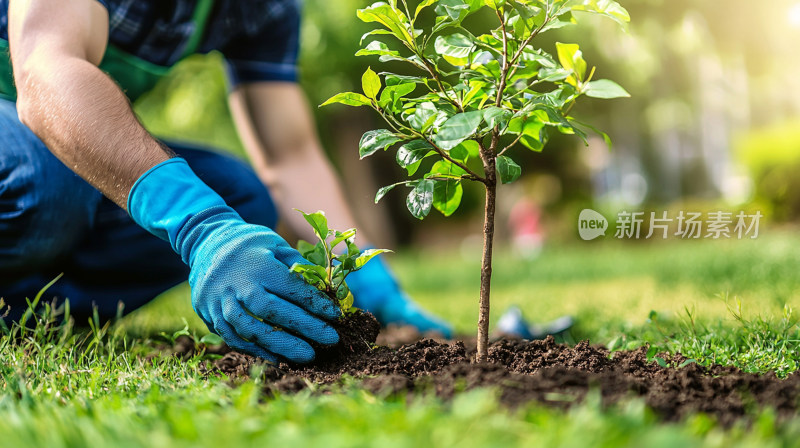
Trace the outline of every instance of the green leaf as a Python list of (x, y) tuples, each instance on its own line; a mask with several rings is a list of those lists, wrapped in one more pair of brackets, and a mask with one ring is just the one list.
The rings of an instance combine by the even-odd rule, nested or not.
[(501, 183), (506, 184), (513, 182), (519, 178), (521, 174), (521, 167), (509, 157), (502, 155), (498, 155), (496, 161), (497, 170), (500, 175)]
[[(444, 180), (436, 179), (433, 192), (433, 206), (445, 216), (450, 216), (457, 210), (461, 202), (463, 195), (463, 188), (459, 179), (448, 179)], [(450, 162), (446, 160), (441, 160), (432, 167), (430, 174), (434, 176), (438, 174), (449, 176), (460, 176), (466, 173), (464, 170)]]
[(378, 55), (386, 55), (400, 58), (400, 53), (394, 50), (391, 50), (385, 43), (378, 41), (372, 41), (363, 49), (358, 50), (355, 54), (355, 56)]
[(371, 105), (370, 99), (363, 95), (358, 93), (350, 92), (343, 92), (335, 95), (320, 105), (320, 107), (328, 105), (334, 103), (339, 103), (351, 106), (358, 106)]
[(621, 348), (624, 341), (624, 338), (621, 336), (617, 336), (608, 343), (606, 347), (609, 352), (613, 352)]
[(567, 12), (562, 14), (555, 20), (551, 20), (541, 29), (540, 33), (543, 32), (554, 29), (558, 29), (567, 26), (576, 24), (577, 22), (572, 15), (571, 12)]
[(336, 299), (340, 301), (340, 307), (341, 305), (341, 301), (345, 299), (350, 292), (348, 286), (339, 278), (343, 276), (341, 274), (334, 277), (334, 284), (338, 283), (339, 285), (336, 292)]
[(678, 367), (678, 368), (682, 368), (687, 366), (690, 364), (695, 363), (696, 365), (697, 361), (694, 359), (687, 359), (681, 363)]
[(380, 188), (376, 194), (374, 201), (376, 204), (390, 191), (397, 186), (400, 185), (416, 183), (418, 181), (403, 181)]
[(396, 108), (398, 100), (403, 97), (414, 91), (417, 85), (413, 83), (406, 83), (385, 87), (380, 96), (379, 105), (384, 108), (388, 106), (392, 106), (392, 112)]
[(409, 194), (406, 201), (406, 206), (413, 216), (421, 220), (425, 218), (429, 213), (433, 203), (433, 193), (435, 181), (428, 179), (424, 179), (419, 181)]
[(387, 86), (408, 83), (415, 83), (417, 84), (425, 82), (425, 78), (415, 76), (399, 75), (386, 72), (381, 72), (385, 77), (385, 82)]
[(539, 80), (547, 82), (552, 82), (561, 81), (568, 78), (571, 72), (562, 68), (542, 68), (539, 72)]
[(613, 147), (613, 143), (609, 135), (596, 127), (590, 124), (573, 119), (575, 118), (568, 117), (571, 121), (579, 125), (587, 128), (594, 132), (603, 138), (610, 151)]
[(485, 5), (495, 10), (499, 10), (505, 3), (505, 0), (483, 0)]
[(659, 357), (655, 357), (654, 360), (659, 366), (663, 368), (667, 368), (668, 366), (666, 362), (663, 358)]
[(354, 297), (345, 283), (341, 283), (339, 290), (345, 290), (347, 293), (343, 299), (340, 299), (339, 306), (343, 313), (350, 312), (353, 306), (354, 301)]
[(543, 122), (534, 115), (519, 117), (513, 119), (509, 122), (508, 133), (515, 134), (523, 134), (520, 139), (520, 143), (532, 150), (538, 152), (542, 151), (543, 147), (541, 133), (545, 125)]
[(335, 231), (334, 235), (334, 239), (331, 241), (330, 246), (332, 248), (339, 244), (347, 239), (352, 238), (356, 235), (357, 231), (354, 227), (343, 232)]
[(361, 37), (359, 41), (359, 45), (361, 45), (366, 37), (373, 35), (393, 35), (393, 34), (390, 30), (382, 29), (377, 29), (364, 33)]
[[(473, 140), (466, 140), (457, 146), (463, 148), (467, 150), (469, 157), (476, 158), (480, 157), (480, 145), (477, 141)], [(451, 152), (452, 155), (452, 149)]]
[(414, 18), (415, 21), (417, 17), (422, 10), (427, 7), (435, 3), (438, 0), (423, 0), (417, 7), (415, 11)]
[(324, 242), (320, 241), (315, 244), (312, 244), (303, 240), (299, 240), (297, 244), (297, 249), (304, 258), (312, 263), (317, 265), (326, 266), (328, 262), (327, 255), (327, 249)]
[(459, 33), (455, 33), (445, 36), (438, 36), (435, 41), (434, 46), (436, 53), (441, 55), (451, 64), (455, 66), (462, 66), (467, 64), (470, 53), (474, 47), (473, 42), (465, 35)]
[(480, 111), (471, 111), (457, 114), (451, 117), (443, 123), (439, 131), (434, 138), (436, 144), (443, 149), (448, 150), (454, 147), (475, 133), (483, 118), (483, 113)]
[(630, 94), (623, 88), (613, 81), (606, 79), (599, 79), (601, 80), (592, 81), (586, 84), (582, 92), (589, 97), (605, 99), (609, 99), (626, 97), (630, 97)]
[(584, 11), (599, 14), (607, 17), (615, 21), (622, 26), (626, 28), (630, 20), (630, 16), (627, 10), (614, 0), (585, 0), (582, 5), (575, 5), (571, 8), (576, 11)]
[(409, 116), (408, 121), (412, 128), (421, 132), (426, 132), (430, 125), (434, 123), (432, 119), (428, 125), (429, 120), (435, 117), (438, 111), (435, 104), (431, 102), (424, 102), (417, 105), (414, 113)]
[(201, 337), (200, 342), (208, 346), (213, 346), (220, 345), (225, 342), (220, 336), (213, 333), (209, 333)]
[(532, 30), (541, 25), (545, 18), (546, 12), (544, 8), (536, 6), (532, 4), (526, 4), (530, 2), (509, 1), (512, 6), (519, 14), (526, 23), (528, 29)]
[(368, 262), (373, 258), (383, 253), (390, 253), (393, 251), (386, 249), (367, 249), (358, 256), (355, 260), (355, 266), (353, 270), (357, 270), (361, 268)]
[(459, 21), (459, 19), (463, 19), (462, 14), (466, 15), (469, 10), (469, 5), (461, 0), (441, 0), (434, 9), (437, 15), (445, 17), (452, 21)]
[(301, 275), (305, 281), (311, 285), (316, 287), (321, 290), (326, 289), (327, 281), (327, 272), (324, 267), (316, 265), (295, 263), (290, 267), (290, 271)]
[(482, 100), (488, 96), (485, 89), (490, 87), (491, 84), (476, 80), (473, 80), (468, 83), (471, 87), (467, 94), (464, 97), (462, 102), (465, 107), (469, 106), (475, 101)]
[(305, 219), (313, 229), (318, 238), (323, 241), (327, 238), (329, 231), (328, 226), (328, 222), (324, 212), (320, 210), (314, 213), (306, 213), (300, 210), (294, 209), (301, 213)]
[(523, 51), (521, 59), (526, 61), (530, 61), (538, 63), (541, 67), (548, 68), (555, 68), (557, 67), (555, 62), (550, 54), (541, 49), (534, 50), (530, 49), (527, 49)]
[(348, 251), (346, 255), (346, 256), (352, 258), (360, 254), (360, 250), (356, 244), (354, 243), (353, 239), (349, 239), (345, 241)]
[(490, 128), (494, 128), (495, 126), (504, 127), (507, 123), (508, 119), (511, 117), (512, 113), (511, 111), (498, 107), (494, 106), (490, 106), (490, 107), (483, 109), (483, 118), (484, 120)]
[(359, 145), (359, 154), (361, 159), (362, 159), (373, 154), (380, 149), (384, 149), (389, 146), (402, 140), (388, 130), (384, 129), (366, 131), (360, 140)]
[(577, 85), (577, 82), (583, 81), (585, 76), (587, 67), (586, 63), (582, 57), (582, 53), (577, 44), (566, 44), (557, 42), (556, 45), (559, 61), (564, 68), (574, 73), (577, 80), (571, 77), (567, 79), (567, 82), (572, 85)]
[(470, 155), (470, 152), (465, 144), (471, 142), (478, 144), (473, 140), (467, 140), (452, 148), (449, 152), (450, 157), (458, 161), (462, 162), (466, 162)]
[(543, 122), (548, 125), (568, 128), (572, 128), (572, 126), (566, 118), (562, 115), (561, 111), (547, 104), (537, 104), (533, 107), (535, 111), (533, 115), (534, 116)]
[(377, 2), (364, 9), (357, 10), (357, 17), (364, 22), (376, 22), (381, 24), (391, 31), (394, 36), (403, 42), (411, 43), (413, 40), (408, 28), (408, 20), (400, 10), (389, 5), (383, 2)]
[(375, 99), (379, 92), (381, 87), (381, 82), (379, 76), (369, 67), (362, 76), (362, 88), (366, 96), (372, 99)]
[(397, 150), (396, 157), (396, 161), (400, 167), (405, 168), (420, 161), (430, 154), (433, 148), (426, 140), (418, 139), (409, 142), (403, 145)]
[(413, 176), (418, 170), (421, 165), (422, 161), (418, 161), (407, 166), (405, 168), (407, 172), (408, 176)]

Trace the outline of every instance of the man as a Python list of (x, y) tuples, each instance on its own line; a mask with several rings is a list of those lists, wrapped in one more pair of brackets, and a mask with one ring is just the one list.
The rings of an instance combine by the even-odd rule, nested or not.
[[(11, 307), (10, 319), (21, 314), (28, 298), (62, 271), (64, 275), (47, 293), (69, 301), (73, 315), (88, 315), (94, 305), (103, 317), (113, 316), (120, 300), (128, 312), (189, 277), (194, 309), (207, 325), (232, 347), (269, 360), (284, 359), (306, 363), (315, 357), (309, 342), (336, 344), (339, 335), (326, 323), (340, 313), (327, 299), (287, 269), (303, 258), (273, 231), (279, 214), (302, 237), (313, 239), (301, 217), (291, 209), (325, 210), (334, 228), (355, 227), (355, 222), (334, 173), (320, 147), (306, 101), (296, 82), (300, 6), (291, 0), (0, 0), (0, 294)], [(188, 54), (220, 50), (227, 60), (232, 114), (256, 171), (232, 158), (197, 148), (157, 141), (139, 124), (128, 103), (149, 89), (166, 70)], [(381, 260), (347, 277), (357, 305), (374, 313), (383, 324), (401, 323), (449, 334), (449, 326), (419, 309), (400, 289)]]

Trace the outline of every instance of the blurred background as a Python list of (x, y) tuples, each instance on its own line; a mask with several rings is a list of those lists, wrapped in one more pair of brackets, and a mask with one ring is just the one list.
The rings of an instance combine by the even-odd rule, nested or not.
[[(537, 45), (553, 52), (555, 41), (580, 43), (589, 66), (597, 66), (596, 78), (612, 78), (631, 93), (631, 98), (611, 100), (583, 99), (573, 114), (607, 132), (615, 144), (610, 150), (601, 139), (592, 139), (588, 148), (576, 137), (557, 135), (541, 154), (518, 148), (511, 153), (524, 169), (520, 181), (500, 188), (493, 296), (493, 322), (510, 304), (519, 304), (527, 315), (543, 321), (569, 312), (581, 323), (576, 336), (609, 341), (618, 329), (643, 323), (652, 309), (682, 314), (685, 306), (707, 317), (728, 315), (734, 296), (750, 311), (781, 317), (785, 305), (800, 307), (800, 238), (794, 228), (800, 213), (800, 0), (774, 0), (764, 3), (742, 0), (621, 0), (632, 16), (627, 34), (610, 21), (586, 15), (578, 17), (580, 25), (543, 34)], [(383, 126), (371, 110), (343, 106), (315, 107), (337, 92), (360, 89), (360, 76), (368, 66), (379, 67), (376, 57), (355, 57), (361, 35), (370, 28), (356, 19), (355, 10), (369, 4), (363, 0), (305, 0), (301, 63), (302, 83), (316, 116), (320, 138), (341, 175), (362, 224), (380, 246), (397, 250), (389, 259), (408, 292), (425, 307), (451, 320), (459, 331), (472, 333), (477, 307), (463, 305), (477, 300), (483, 205), (482, 187), (466, 188), (463, 206), (447, 220), (434, 211), (421, 223), (406, 211), (403, 189), (394, 190), (375, 206), (372, 198), (379, 187), (406, 178), (391, 154), (381, 153), (359, 162), (357, 144), (362, 132)], [(199, 141), (245, 156), (230, 120), (220, 54), (192, 57), (176, 67), (170, 77), (134, 106), (146, 125), (155, 135)], [(577, 236), (577, 215), (585, 206), (603, 212), (612, 224), (618, 211), (727, 211), (762, 212), (759, 239), (686, 241), (674, 236), (668, 240), (615, 240), (611, 234), (587, 244)], [(152, 325), (180, 325), (173, 316), (185, 316), (202, 328), (189, 308), (186, 287), (148, 316), (173, 320)]]
[[(631, 93), (632, 98), (607, 101), (584, 98), (573, 115), (606, 131), (615, 143), (610, 151), (600, 139), (593, 139), (588, 148), (576, 138), (561, 136), (553, 139), (543, 153), (533, 153), (521, 147), (513, 153), (523, 167), (523, 177), (500, 194), (500, 239), (513, 234), (521, 215), (541, 222), (541, 232), (554, 241), (577, 241), (574, 219), (583, 206), (610, 211), (609, 219), (619, 210), (716, 209), (735, 211), (744, 208), (760, 210), (771, 223), (790, 223), (800, 218), (800, 120), (800, 62), (797, 45), (800, 40), (800, 2), (793, 0), (771, 0), (768, 6), (744, 0), (629, 0), (621, 2), (633, 18), (627, 34), (612, 22), (587, 15), (578, 17), (581, 24), (544, 34), (537, 44), (551, 52), (555, 41), (579, 43), (589, 64), (597, 67), (597, 78), (615, 79)], [(368, 65), (379, 66), (375, 57), (355, 57), (361, 35), (370, 28), (355, 18), (355, 10), (369, 4), (361, 0), (305, 0), (301, 48), (301, 78), (316, 116), (322, 142), (340, 172), (363, 223), (380, 245), (391, 247), (416, 243), (452, 245), (455, 240), (468, 242), (481, 231), (482, 191), (477, 185), (466, 191), (463, 207), (447, 221), (434, 213), (421, 224), (405, 210), (402, 190), (393, 191), (377, 207), (372, 201), (376, 189), (406, 176), (389, 154), (358, 162), (357, 143), (363, 131), (382, 126), (371, 110), (341, 106), (315, 107), (330, 96), (344, 90), (359, 90), (360, 76)], [(158, 88), (135, 105), (147, 127), (156, 135), (204, 142), (245, 156), (228, 115), (220, 54), (212, 54), (184, 60)]]

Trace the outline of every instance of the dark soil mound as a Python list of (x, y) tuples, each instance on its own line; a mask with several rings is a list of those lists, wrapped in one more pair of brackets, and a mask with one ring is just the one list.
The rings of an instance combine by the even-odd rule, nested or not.
[(327, 347), (311, 343), (316, 352), (315, 365), (321, 367), (334, 365), (340, 363), (344, 360), (370, 351), (374, 345), (380, 331), (380, 325), (372, 314), (356, 309), (355, 312), (331, 324), (339, 335), (339, 344)]
[[(533, 400), (563, 409), (583, 400), (590, 390), (598, 390), (605, 406), (632, 397), (641, 397), (663, 420), (674, 421), (696, 412), (703, 412), (715, 417), (725, 426), (764, 407), (773, 407), (780, 417), (796, 416), (800, 394), (800, 375), (796, 373), (781, 381), (774, 374), (758, 375), (745, 373), (730, 367), (712, 366), (707, 368), (690, 363), (682, 367), (662, 367), (654, 362), (647, 363), (646, 348), (610, 354), (606, 349), (583, 342), (573, 347), (555, 343), (552, 338), (540, 341), (503, 340), (493, 343), (489, 349), (489, 363), (474, 364), (469, 361), (474, 352), (461, 342), (441, 342), (425, 339), (395, 349), (382, 346), (370, 348), (363, 335), (349, 334), (344, 329), (341, 343), (333, 351), (321, 355), (313, 366), (300, 366), (285, 364), (266, 367), (263, 373), (266, 393), (290, 393), (307, 388), (309, 383), (333, 386), (345, 375), (361, 378), (363, 388), (383, 396), (413, 391), (430, 392), (446, 400), (461, 391), (482, 387), (492, 387), (498, 390), (501, 401), (511, 407), (520, 406)], [(231, 351), (208, 367), (235, 378), (247, 375), (257, 359)], [(680, 355), (662, 356), (670, 366), (679, 366), (687, 360)]]

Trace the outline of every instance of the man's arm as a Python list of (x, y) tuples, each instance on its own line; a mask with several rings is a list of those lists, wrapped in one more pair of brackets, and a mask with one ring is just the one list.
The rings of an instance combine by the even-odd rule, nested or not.
[(9, 41), (18, 93), (17, 106), (20, 120), (32, 130), (62, 162), (119, 205), (125, 209), (128, 194), (137, 179), (149, 169), (170, 157), (168, 151), (147, 133), (135, 117), (126, 98), (118, 86), (97, 67), (105, 51), (108, 35), (108, 14), (96, 0), (11, 0), (9, 8)]
[[(281, 217), (294, 233), (310, 242), (315, 238), (310, 228), (295, 208), (308, 212), (324, 210), (332, 228), (343, 229), (356, 227), (355, 219), (344, 194), (338, 177), (323, 151), (315, 130), (314, 122), (304, 92), (295, 82), (262, 82), (239, 85), (230, 95), (230, 104), (235, 123), (257, 173), (264, 183), (268, 185), (278, 206)], [(362, 245), (368, 241), (360, 231)]]

